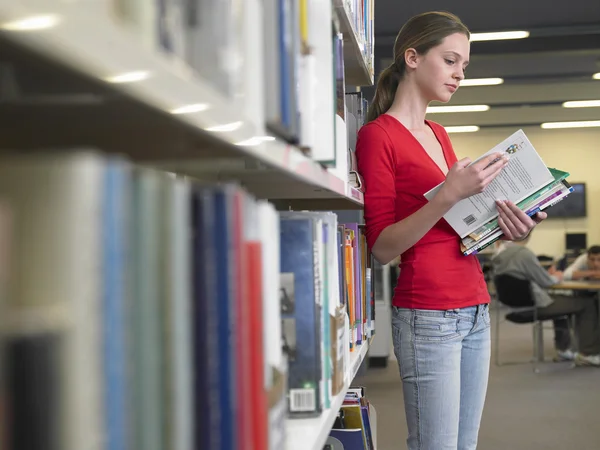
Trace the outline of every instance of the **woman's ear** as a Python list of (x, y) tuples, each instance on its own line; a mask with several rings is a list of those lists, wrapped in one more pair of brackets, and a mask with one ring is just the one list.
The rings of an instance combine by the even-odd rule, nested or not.
[(413, 69), (417, 68), (419, 56), (415, 49), (414, 48), (410, 48), (405, 51), (404, 57), (406, 66), (407, 67)]

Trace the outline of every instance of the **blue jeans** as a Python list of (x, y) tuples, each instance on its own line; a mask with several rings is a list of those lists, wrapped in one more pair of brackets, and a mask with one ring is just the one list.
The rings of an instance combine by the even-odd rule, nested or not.
[(403, 386), (404, 400), (409, 436), (407, 440), (409, 450), (476, 450), (479, 429), (487, 388), (490, 357), (490, 321), (488, 304), (453, 310), (425, 310), (400, 308), (394, 307), (392, 323), (394, 349), (399, 365)]

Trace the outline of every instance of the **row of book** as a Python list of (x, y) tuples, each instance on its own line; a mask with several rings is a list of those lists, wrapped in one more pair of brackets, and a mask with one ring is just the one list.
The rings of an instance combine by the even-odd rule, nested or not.
[(344, 120), (344, 37), (340, 31), (338, 12), (349, 14), (368, 59), (372, 60), (373, 0), (344, 0), (343, 8), (335, 8), (333, 0), (226, 0), (204, 0), (157, 2), (141, 2), (137, 0), (117, 0), (111, 3), (111, 13), (122, 26), (134, 31), (147, 50), (169, 55), (182, 66), (190, 69), (242, 110), (246, 118), (253, 122), (258, 136), (269, 134), (297, 146), (315, 160), (332, 169), (345, 182), (348, 178), (348, 134)]
[(367, 249), (362, 226), (355, 223), (339, 224), (334, 212), (277, 212), (268, 201), (258, 200), (236, 184), (205, 185), (161, 171), (134, 166), (124, 159), (85, 150), (22, 156), (3, 156), (0, 165), (0, 427), (11, 449), (78, 450), (83, 448), (103, 450), (284, 449), (287, 417), (317, 415), (328, 408), (347, 380), (350, 354), (374, 335), (372, 258)]
[(377, 414), (375, 408), (370, 402), (366, 395), (364, 387), (352, 387), (346, 392), (343, 404), (337, 415), (333, 426), (323, 450), (375, 450), (377, 446), (376, 432), (377, 428)]
[[(550, 173), (552, 174), (553, 180), (517, 204), (517, 206), (530, 217), (541, 211), (544, 211), (567, 197), (574, 189), (566, 179), (570, 174), (553, 168), (549, 168)], [(464, 255), (475, 254), (483, 250), (491, 245), (502, 237), (503, 233), (499, 226), (497, 217), (480, 226), (461, 240), (461, 250)]]
[(374, 22), (375, 0), (336, 0), (336, 3), (340, 3), (350, 18), (353, 29), (358, 39), (363, 58), (367, 64), (369, 70), (373, 75), (374, 67), (373, 59), (374, 53)]

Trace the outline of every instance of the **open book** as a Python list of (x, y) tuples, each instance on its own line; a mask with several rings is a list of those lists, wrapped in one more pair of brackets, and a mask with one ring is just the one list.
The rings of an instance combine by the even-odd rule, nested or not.
[[(508, 164), (483, 192), (457, 202), (443, 217), (462, 239), (461, 250), (464, 254), (476, 253), (502, 237), (502, 232), (498, 226), (496, 200), (510, 200), (530, 216), (553, 205), (567, 196), (573, 190), (566, 180), (569, 174), (555, 169), (549, 169), (545, 164), (523, 131), (519, 130), (476, 160), (474, 163), (491, 154), (504, 151), (510, 158)], [(424, 194), (429, 201), (437, 194), (443, 183)]]

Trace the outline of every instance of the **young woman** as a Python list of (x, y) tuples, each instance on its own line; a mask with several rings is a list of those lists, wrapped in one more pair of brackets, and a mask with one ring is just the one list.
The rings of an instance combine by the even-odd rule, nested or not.
[[(376, 94), (368, 114), (369, 123), (360, 129), (357, 145), (358, 166), (365, 183), (365, 216), (368, 243), (378, 261), (384, 264), (401, 255), (400, 272), (393, 300), (393, 341), (403, 383), (404, 401), (409, 433), (408, 446), (409, 450), (475, 450), (487, 386), (490, 354), (490, 322), (488, 309), (489, 297), (479, 263), (475, 256), (464, 257), (459, 250), (459, 237), (441, 217), (458, 201), (480, 192), (500, 173), (508, 161), (497, 154), (471, 165), (468, 158), (457, 161), (449, 138), (443, 127), (424, 118), (430, 101), (448, 102), (459, 86), (469, 61), (469, 31), (459, 18), (449, 13), (431, 12), (412, 17), (400, 31), (394, 45), (394, 61), (378, 78)], [(545, 214), (541, 213), (533, 220), (511, 203), (498, 203), (499, 222), (507, 240), (523, 239)], [(443, 181), (444, 186), (430, 203), (426, 201), (423, 194)]]

